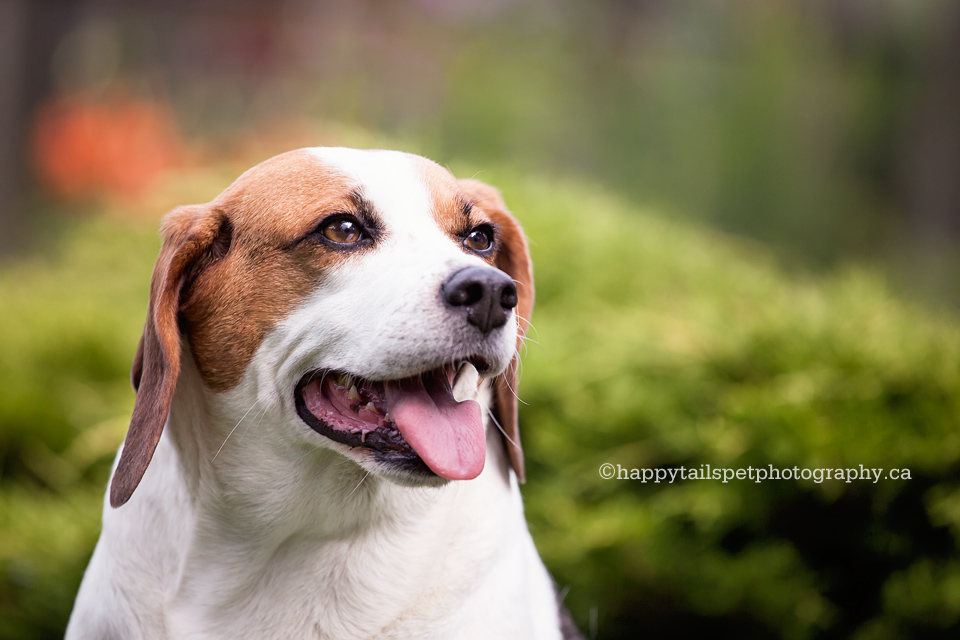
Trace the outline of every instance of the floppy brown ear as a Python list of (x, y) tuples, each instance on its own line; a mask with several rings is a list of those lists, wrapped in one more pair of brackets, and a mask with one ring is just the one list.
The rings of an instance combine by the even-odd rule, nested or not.
[(506, 371), (495, 379), (495, 415), (504, 433), (509, 459), (520, 483), (525, 482), (524, 460), (518, 424), (518, 403), (517, 390), (520, 346), (530, 322), (534, 301), (534, 286), (531, 260), (526, 238), (520, 225), (507, 209), (498, 190), (484, 183), (474, 180), (460, 180), (459, 185), (471, 203), (485, 212), (497, 225), (500, 245), (494, 265), (512, 277), (516, 283), (518, 294), (518, 303), (515, 310), (518, 323), (517, 351)]
[(199, 262), (220, 234), (226, 218), (222, 213), (203, 206), (189, 206), (173, 210), (164, 218), (163, 229), (164, 240), (152, 276), (147, 317), (131, 372), (132, 383), (137, 392), (133, 413), (120, 458), (111, 483), (110, 500), (112, 507), (119, 507), (127, 502), (140, 482), (151, 460), (168, 416), (180, 370), (181, 336), (178, 321), (181, 293)]

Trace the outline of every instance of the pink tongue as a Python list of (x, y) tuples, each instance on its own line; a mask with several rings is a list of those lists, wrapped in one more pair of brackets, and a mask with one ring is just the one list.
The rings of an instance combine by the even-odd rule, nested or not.
[(485, 459), (485, 437), (479, 404), (473, 401), (456, 402), (446, 375), (429, 375), (423, 383), (418, 377), (384, 382), (389, 413), (397, 425), (398, 430), (431, 470), (441, 477), (453, 480), (473, 479), (481, 473)]

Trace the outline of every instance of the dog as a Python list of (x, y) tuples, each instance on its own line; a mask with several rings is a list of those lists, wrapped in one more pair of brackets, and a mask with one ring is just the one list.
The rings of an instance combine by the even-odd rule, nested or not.
[(131, 372), (136, 399), (128, 433), (116, 459), (104, 506), (101, 536), (85, 573), (66, 634), (67, 640), (328, 638), (547, 639), (578, 637), (526, 527), (518, 484), (524, 482), (524, 461), (517, 421), (518, 352), (533, 308), (534, 286), (527, 240), (495, 188), (474, 180), (459, 180), (426, 158), (399, 152), (314, 147), (281, 154), (247, 171), (209, 204), (176, 208), (162, 222), (163, 243), (152, 277), (147, 318)]

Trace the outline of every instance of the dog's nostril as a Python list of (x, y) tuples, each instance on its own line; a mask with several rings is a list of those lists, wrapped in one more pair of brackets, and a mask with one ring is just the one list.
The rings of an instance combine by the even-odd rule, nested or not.
[(506, 310), (516, 307), (518, 303), (518, 296), (516, 286), (512, 283), (504, 286), (501, 294), (500, 301), (501, 306)]
[(454, 273), (445, 280), (440, 288), (441, 296), (447, 305), (465, 316), (465, 320), (485, 334), (496, 328), (504, 326), (510, 311), (517, 305), (517, 291), (512, 279), (502, 271), (489, 267), (467, 267)]
[(484, 287), (479, 283), (473, 282), (468, 283), (464, 286), (452, 289), (446, 296), (446, 301), (453, 306), (469, 306), (480, 302), (484, 296)]

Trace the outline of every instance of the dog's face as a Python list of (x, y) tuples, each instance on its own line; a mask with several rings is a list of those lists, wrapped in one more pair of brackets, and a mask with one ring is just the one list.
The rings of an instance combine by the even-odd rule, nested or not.
[(494, 379), (494, 404), (513, 466), (522, 482), (523, 464), (516, 421), (516, 350), (532, 309), (533, 285), (529, 257), (522, 230), (506, 209), (495, 189), (474, 181), (458, 181), (447, 171), (424, 158), (395, 152), (319, 148), (282, 154), (248, 171), (210, 204), (174, 209), (164, 221), (164, 244), (152, 280), (150, 310), (133, 371), (137, 399), (131, 425), (111, 488), (111, 503), (118, 507), (129, 498), (146, 469), (167, 418), (180, 370), (181, 345), (185, 343), (205, 387), (213, 394), (234, 394), (244, 380), (256, 379), (256, 395), (273, 397), (284, 412), (290, 437), (335, 450), (371, 471), (411, 485), (473, 478), (483, 470), (485, 439), (480, 405), (470, 400), (456, 401), (475, 392), (476, 375)]

